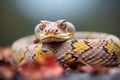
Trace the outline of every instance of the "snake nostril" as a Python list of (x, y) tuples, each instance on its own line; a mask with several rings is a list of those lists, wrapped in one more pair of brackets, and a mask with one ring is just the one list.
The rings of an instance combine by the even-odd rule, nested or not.
[(58, 32), (57, 28), (55, 31), (56, 32)]

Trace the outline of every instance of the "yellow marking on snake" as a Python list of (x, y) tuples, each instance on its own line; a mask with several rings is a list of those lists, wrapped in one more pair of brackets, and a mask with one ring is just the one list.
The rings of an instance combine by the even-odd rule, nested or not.
[(69, 32), (65, 33), (61, 33), (59, 34), (53, 33), (49, 34), (45, 34), (38, 32), (37, 31), (36, 36), (39, 37), (45, 38), (52, 37), (58, 38), (62, 37), (60, 38), (65, 37), (69, 37), (67, 36), (72, 37), (73, 35), (74, 34)]
[(106, 43), (108, 44), (105, 46), (104, 47), (110, 51), (114, 51), (113, 50), (115, 47), (114, 43), (110, 40)]
[(24, 58), (26, 52), (28, 51), (27, 48), (24, 48), (20, 53), (21, 60), (23, 58)]
[[(114, 52), (116, 52), (118, 56), (117, 55), (119, 63), (120, 61), (120, 47), (115, 48), (116, 51)], [(120, 42), (118, 40), (117, 45), (120, 46)]]
[(69, 54), (69, 53), (65, 55), (65, 59), (69, 59), (72, 58), (72, 54)]
[(120, 63), (120, 49), (114, 45), (114, 44), (110, 39), (105, 47), (104, 45), (104, 47), (110, 51), (114, 52), (118, 55), (117, 56)]
[(65, 60), (74, 61), (76, 58), (75, 59), (71, 53), (67, 53), (65, 56)]
[(15, 62), (19, 63), (20, 61), (20, 59), (17, 53), (16, 52), (15, 50), (13, 53), (13, 56), (14, 54), (13, 58), (15, 61)]
[(111, 40), (109, 40), (106, 46), (103, 46), (110, 51), (117, 53), (119, 53), (120, 55), (120, 49), (118, 49), (118, 46), (117, 48)]
[[(118, 48), (114, 48), (117, 50), (115, 51), (118, 55), (120, 59), (120, 47), (116, 47)], [(120, 42), (118, 40), (117, 45), (120, 46)]]
[(87, 45), (86, 44), (83, 40), (79, 40), (73, 44), (73, 47), (76, 49), (72, 50), (76, 53), (80, 50), (83, 50), (84, 51), (89, 49), (90, 47)]
[(35, 48), (33, 52), (35, 53), (35, 56), (33, 58), (34, 60), (38, 60), (42, 61), (42, 57), (43, 57), (41, 53), (42, 45), (42, 43), (39, 43), (37, 47)]
[(42, 54), (40, 53), (42, 48), (42, 43), (39, 43), (37, 47), (35, 48), (33, 52), (35, 53), (35, 56), (32, 58), (35, 60), (41, 60), (42, 58)]
[(42, 57), (50, 54), (51, 53), (45, 53), (44, 55), (44, 52), (39, 52), (38, 54), (37, 52), (33, 58), (35, 60), (39, 61), (44, 62), (44, 57)]
[(35, 55), (34, 55), (33, 59), (36, 60), (40, 61), (44, 61), (43, 55), (44, 57), (44, 55), (48, 55), (52, 52), (49, 50), (46, 52), (42, 52), (42, 46), (43, 48), (42, 43), (39, 43), (38, 45), (34, 50)]
[(34, 60), (38, 60), (42, 61), (42, 56), (43, 58), (42, 54), (38, 53), (37, 52), (33, 58)]
[(35, 48), (33, 52), (37, 54), (38, 53), (40, 53), (40, 51), (42, 48), (42, 43), (39, 43), (37, 47)]

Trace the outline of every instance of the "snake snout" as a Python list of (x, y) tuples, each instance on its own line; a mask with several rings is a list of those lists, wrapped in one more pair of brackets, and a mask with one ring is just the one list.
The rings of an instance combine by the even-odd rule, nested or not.
[(55, 34), (59, 33), (58, 29), (46, 29), (45, 28), (44, 33), (49, 34), (54, 33)]

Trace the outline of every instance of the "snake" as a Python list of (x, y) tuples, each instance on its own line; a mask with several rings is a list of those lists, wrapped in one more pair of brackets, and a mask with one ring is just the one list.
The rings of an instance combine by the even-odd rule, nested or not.
[(75, 30), (75, 26), (70, 22), (64, 19), (61, 19), (54, 22), (46, 20), (41, 20), (39, 24), (36, 25), (34, 31), (35, 35), (29, 35), (21, 38), (17, 40), (12, 44), (12, 48), (13, 54), (12, 53), (13, 60), (15, 64), (19, 64), (21, 61), (25, 60), (29, 61), (30, 60), (41, 59), (43, 54), (52, 54), (56, 56), (58, 61), (63, 64), (67, 61), (78, 61), (82, 60), (89, 64), (93, 65), (96, 64), (108, 66), (112, 66), (119, 65), (120, 61), (120, 41), (118, 37), (112, 34), (105, 33), (101, 32), (97, 32), (81, 31), (77, 31)]

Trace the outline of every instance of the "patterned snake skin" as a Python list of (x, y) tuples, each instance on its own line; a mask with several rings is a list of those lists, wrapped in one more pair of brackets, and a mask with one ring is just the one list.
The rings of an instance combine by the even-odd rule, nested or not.
[[(49, 33), (56, 31), (57, 32), (62, 29), (56, 28), (55, 30), (54, 28), (57, 24), (57, 28), (60, 24), (62, 27), (59, 27), (63, 29), (60, 34), (64, 32), (65, 33), (69, 32), (71, 33), (73, 32), (74, 36), (73, 36), (69, 34), (70, 38), (59, 39), (58, 37), (56, 38), (54, 34), (55, 39), (51, 38), (52, 36), (47, 39), (42, 40), (40, 37), (41, 35), (43, 36), (40, 30), (41, 28), (41, 24), (37, 25), (37, 26), (35, 29), (35, 36), (33, 35), (24, 37), (14, 42), (12, 46), (13, 54), (13, 58), (15, 63), (19, 63), (23, 60), (41, 59), (42, 55), (47, 54), (54, 53), (52, 54), (56, 55), (59, 62), (64, 63), (67, 61), (72, 60), (77, 60), (75, 61), (84, 60), (86, 63), (91, 64), (98, 64), (110, 66), (118, 65), (120, 62), (120, 40), (116, 36), (109, 34), (105, 33), (91, 32), (75, 32), (74, 34), (74, 30), (70, 30), (73, 29), (74, 29), (74, 27), (71, 23), (64, 20), (59, 20), (55, 22), (45, 21), (41, 21), (43, 25), (43, 22), (45, 26), (43, 26), (42, 27), (42, 31), (44, 35), (47, 30), (48, 30), (48, 34)], [(35, 44), (34, 41), (36, 38), (40, 40), (39, 42)], [(68, 27), (70, 26), (69, 30), (67, 32), (66, 28)], [(66, 26), (63, 25), (63, 23), (66, 23)], [(48, 25), (52, 25), (52, 28), (48, 28), (51, 27)], [(44, 31), (43, 29), (45, 29), (45, 33)], [(39, 29), (38, 29), (38, 25), (39, 27)], [(50, 29), (51, 31), (51, 32), (49, 31)], [(63, 31), (65, 30), (66, 32)], [(39, 33), (39, 37), (38, 35)], [(47, 33), (46, 35), (48, 35)], [(57, 34), (56, 36), (58, 36)], [(68, 37), (68, 35), (66, 36)], [(72, 28), (71, 27), (72, 25)]]

